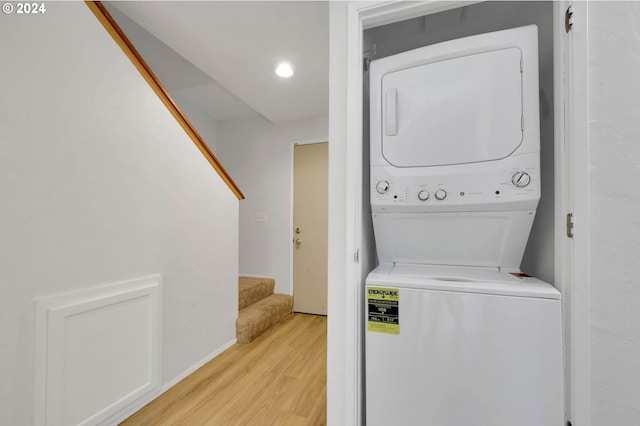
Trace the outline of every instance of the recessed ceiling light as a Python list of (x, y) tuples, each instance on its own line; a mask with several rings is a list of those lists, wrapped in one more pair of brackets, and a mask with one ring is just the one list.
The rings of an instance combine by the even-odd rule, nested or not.
[(275, 73), (279, 76), (285, 78), (291, 77), (294, 73), (294, 67), (288, 62), (278, 62), (275, 66)]

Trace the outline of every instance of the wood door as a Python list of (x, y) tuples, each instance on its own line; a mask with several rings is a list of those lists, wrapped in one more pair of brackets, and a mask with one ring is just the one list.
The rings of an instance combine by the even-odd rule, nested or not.
[(294, 311), (313, 314), (327, 315), (327, 268), (328, 246), (328, 143), (294, 145), (294, 187), (293, 220), (294, 225), (293, 240), (293, 273)]

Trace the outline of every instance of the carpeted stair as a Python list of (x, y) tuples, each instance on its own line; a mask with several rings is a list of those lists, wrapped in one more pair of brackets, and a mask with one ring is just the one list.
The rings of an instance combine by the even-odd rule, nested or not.
[(275, 280), (268, 278), (246, 277), (239, 277), (239, 314), (236, 323), (236, 334), (238, 343), (249, 343), (275, 325), (281, 321), (292, 312), (293, 300), (292, 296), (281, 294), (274, 294)]

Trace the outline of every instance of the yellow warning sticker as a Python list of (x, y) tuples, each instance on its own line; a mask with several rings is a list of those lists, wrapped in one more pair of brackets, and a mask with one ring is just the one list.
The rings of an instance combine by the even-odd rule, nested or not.
[(392, 334), (399, 334), (399, 289), (395, 288), (367, 287), (367, 294), (368, 316), (367, 327), (368, 331)]

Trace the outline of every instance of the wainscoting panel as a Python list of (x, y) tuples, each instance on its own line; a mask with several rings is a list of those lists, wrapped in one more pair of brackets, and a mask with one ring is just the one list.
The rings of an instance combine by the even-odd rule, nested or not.
[(161, 276), (155, 275), (134, 280), (36, 300), (36, 425), (56, 426), (61, 425), (93, 425), (99, 423), (133, 402), (160, 388), (161, 308)]

